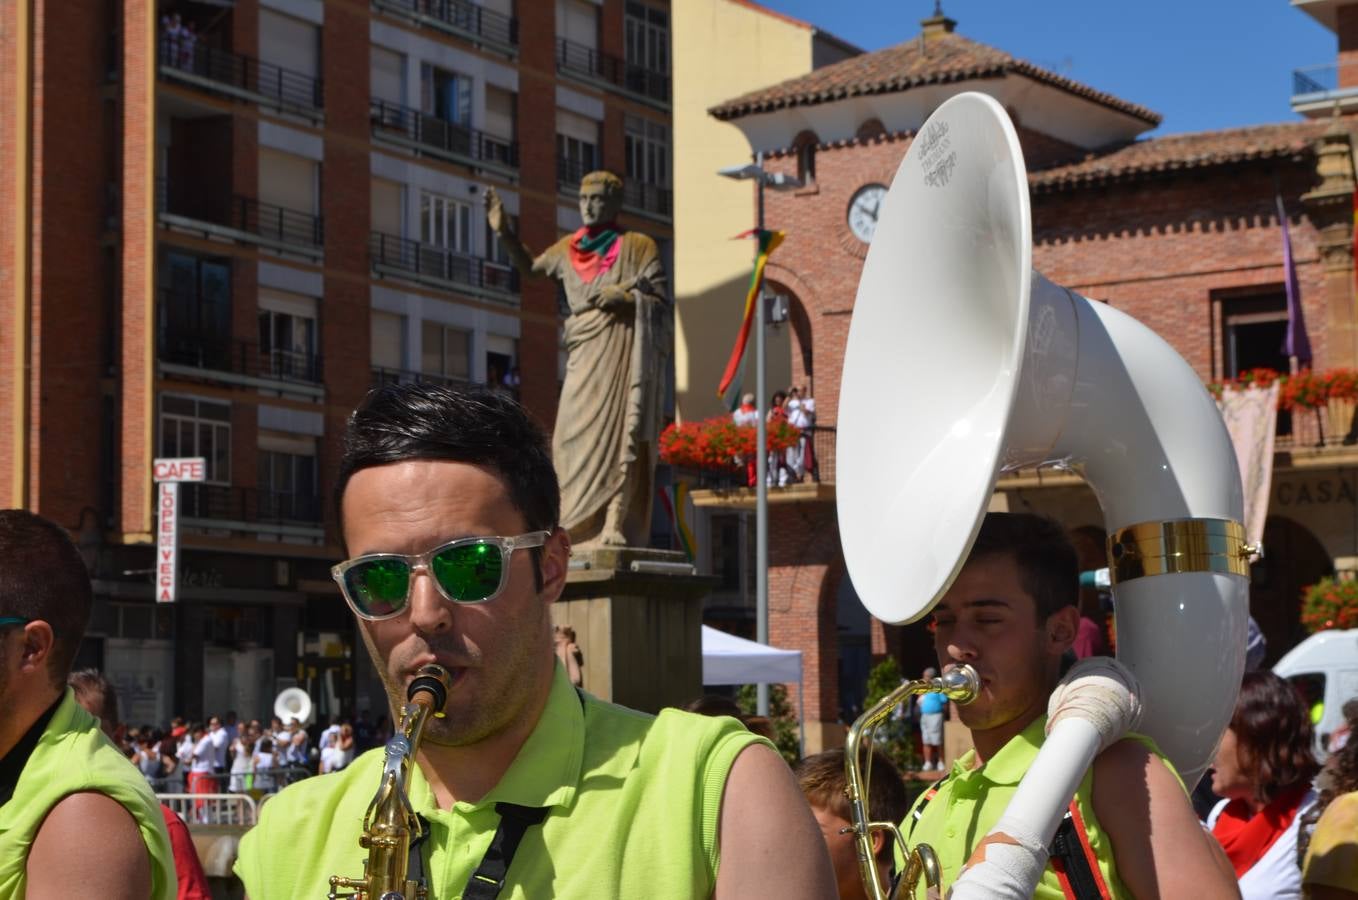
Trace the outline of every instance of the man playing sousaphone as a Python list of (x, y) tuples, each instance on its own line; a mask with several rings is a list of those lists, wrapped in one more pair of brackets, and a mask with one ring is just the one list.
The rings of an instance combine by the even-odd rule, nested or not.
[[(365, 753), (338, 773), (293, 784), (261, 807), (259, 824), (242, 839), (236, 870), (252, 900), (320, 898), (338, 881), (341, 895), (367, 879), (367, 900), (383, 897), (381, 868), (400, 870), (383, 884), (424, 882), (429, 900), (506, 898), (833, 897), (834, 881), (821, 836), (787, 766), (770, 745), (734, 721), (667, 710), (654, 718), (601, 701), (575, 688), (554, 654), (550, 607), (565, 585), (571, 542), (560, 524), (557, 480), (543, 435), (521, 407), (501, 391), (391, 384), (372, 392), (350, 419), (336, 485), (341, 535), (351, 557), (333, 570), (398, 720), (405, 722), (430, 668), (444, 678), (443, 718), (423, 719), (423, 738), (411, 737), (413, 763), (393, 768), (406, 728), (382, 750)], [(381, 847), (404, 823), (364, 817), (375, 790), (374, 804), (412, 818), (417, 841), (398, 856)]]
[[(935, 648), (941, 665), (969, 664), (979, 673), (981, 688), (974, 701), (957, 707), (976, 747), (957, 760), (947, 776), (919, 799), (901, 827), (908, 844), (929, 843), (940, 858), (944, 885), (953, 885), (963, 864), (984, 857), (988, 836), (1044, 742), (1048, 700), (1061, 675), (1062, 658), (1074, 640), (1078, 625), (1078, 570), (1075, 552), (1058, 523), (1031, 514), (987, 514), (965, 565), (933, 611)], [(1231, 868), (1198, 821), (1178, 777), (1150, 739), (1131, 735), (1101, 753), (1081, 781), (1052, 857), (1036, 889), (1036, 898), (1192, 898), (1199, 900), (1239, 897)]]

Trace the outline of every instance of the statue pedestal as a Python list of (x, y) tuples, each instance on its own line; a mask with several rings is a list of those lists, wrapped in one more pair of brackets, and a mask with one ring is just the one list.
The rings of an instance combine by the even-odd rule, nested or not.
[(702, 694), (701, 629), (702, 600), (717, 582), (717, 578), (697, 575), (683, 553), (626, 547), (575, 550), (562, 597), (552, 605), (553, 624), (572, 627), (583, 656), (583, 689), (605, 700), (653, 713), (666, 706), (682, 706)]

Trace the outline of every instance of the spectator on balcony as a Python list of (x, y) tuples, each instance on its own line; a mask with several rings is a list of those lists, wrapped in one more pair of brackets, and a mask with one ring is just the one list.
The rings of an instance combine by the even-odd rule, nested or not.
[(809, 397), (802, 398), (802, 393), (795, 385), (788, 389), (788, 398), (785, 405), (788, 423), (800, 431), (797, 444), (786, 451), (788, 462), (796, 481), (800, 482), (812, 469), (810, 428), (814, 425), (814, 400)]
[[(732, 414), (733, 423), (739, 427), (757, 428), (758, 414), (755, 395), (751, 393), (745, 393), (742, 397), (741, 404)], [(747, 487), (755, 488), (757, 476), (755, 456), (745, 460), (741, 455), (736, 455), (735, 460), (737, 465), (745, 464), (746, 469)]]
[[(786, 487), (793, 473), (788, 464), (786, 452), (768, 451), (767, 484), (771, 486)], [(774, 393), (767, 416), (767, 428), (770, 433), (779, 425), (787, 423), (788, 419), (786, 407), (787, 394), (780, 390)]]

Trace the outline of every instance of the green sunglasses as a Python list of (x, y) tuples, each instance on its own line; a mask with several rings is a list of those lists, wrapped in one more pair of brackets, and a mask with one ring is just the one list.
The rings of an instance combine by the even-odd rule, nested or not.
[(418, 555), (378, 553), (356, 557), (334, 566), (330, 571), (354, 613), (367, 621), (380, 621), (400, 615), (408, 606), (415, 572), (424, 570), (432, 579), (443, 598), (457, 604), (474, 604), (488, 602), (500, 594), (508, 581), (509, 563), (513, 550), (542, 547), (553, 533), (549, 529), (512, 537), (495, 536), (462, 538), (444, 544)]
[(15, 625), (25, 625), (33, 621), (31, 618), (18, 616), (0, 616), (0, 627)]

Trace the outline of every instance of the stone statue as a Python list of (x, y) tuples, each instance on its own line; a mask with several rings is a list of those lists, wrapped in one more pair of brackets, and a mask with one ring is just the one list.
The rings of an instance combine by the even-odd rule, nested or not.
[(533, 258), (513, 231), (494, 187), (485, 193), (486, 218), (521, 273), (558, 279), (564, 290), (570, 313), (563, 330), (568, 363), (553, 436), (553, 454), (562, 494), (561, 523), (577, 546), (645, 546), (649, 537), (655, 466), (668, 364), (673, 342), (673, 313), (666, 296), (665, 275), (654, 239), (635, 231), (621, 231), (614, 222), (621, 206), (622, 180), (610, 172), (598, 171), (585, 175), (580, 184), (579, 203), (583, 226)]

